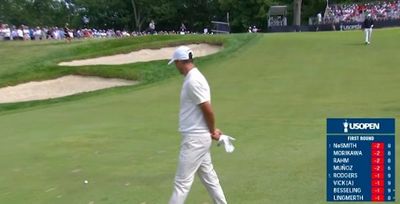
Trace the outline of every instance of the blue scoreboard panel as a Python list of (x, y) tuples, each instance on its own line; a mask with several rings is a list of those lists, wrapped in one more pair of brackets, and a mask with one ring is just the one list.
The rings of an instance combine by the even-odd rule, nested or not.
[(395, 202), (395, 119), (389, 118), (327, 118), (327, 201), (372, 201), (379, 202), (390, 201)]

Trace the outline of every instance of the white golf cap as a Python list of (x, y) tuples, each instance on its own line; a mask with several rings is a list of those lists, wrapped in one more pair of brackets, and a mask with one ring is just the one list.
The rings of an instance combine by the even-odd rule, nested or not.
[(185, 46), (180, 46), (175, 50), (171, 59), (168, 64), (169, 65), (171, 64), (177, 60), (188, 60), (193, 58), (193, 52), (189, 47)]

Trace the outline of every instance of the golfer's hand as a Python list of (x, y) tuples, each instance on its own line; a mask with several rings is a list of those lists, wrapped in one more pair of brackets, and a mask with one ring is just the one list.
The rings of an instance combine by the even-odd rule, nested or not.
[(212, 133), (211, 131), (211, 135), (212, 139), (217, 140), (217, 142), (222, 134), (221, 130), (217, 129), (215, 129)]

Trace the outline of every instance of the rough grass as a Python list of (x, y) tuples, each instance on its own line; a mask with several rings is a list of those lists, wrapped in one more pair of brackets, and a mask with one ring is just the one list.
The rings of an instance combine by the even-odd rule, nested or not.
[[(188, 36), (149, 36), (132, 38), (114, 39), (108, 40), (104, 39), (84, 40), (73, 41), (70, 45), (60, 41), (20, 42), (1, 42), (0, 51), (2, 62), (0, 69), (0, 87), (14, 85), (30, 81), (37, 81), (56, 78), (61, 76), (73, 74), (87, 76), (97, 76), (109, 78), (118, 78), (141, 81), (139, 86), (144, 86), (153, 83), (162, 81), (178, 74), (173, 66), (166, 66), (166, 60), (119, 65), (104, 65), (72, 67), (58, 66), (59, 62), (77, 59), (82, 59), (130, 52), (144, 48), (157, 48), (195, 43), (205, 43), (223, 45), (225, 49), (220, 53), (207, 57), (198, 59), (199, 64), (205, 62), (204, 59), (213, 60), (227, 55), (237, 49), (254, 36), (248, 35), (229, 38), (223, 35), (217, 36), (194, 35)], [(103, 91), (97, 91), (93, 93), (86, 93), (62, 98), (44, 101), (26, 102), (15, 104), (0, 104), (0, 111), (11, 110), (27, 107), (31, 107), (40, 104), (48, 104), (61, 101), (70, 100), (97, 94), (108, 92), (122, 91), (126, 89), (121, 87)], [(138, 84), (134, 86), (128, 89), (137, 88)]]

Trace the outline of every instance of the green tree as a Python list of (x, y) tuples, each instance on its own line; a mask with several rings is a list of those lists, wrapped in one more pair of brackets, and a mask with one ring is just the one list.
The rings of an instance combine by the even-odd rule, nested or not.
[(88, 26), (97, 28), (102, 29), (110, 28), (125, 29), (131, 29), (131, 13), (130, 9), (131, 7), (128, 0), (75, 0), (75, 23), (79, 23), (82, 27), (85, 23), (81, 20), (84, 16), (88, 17), (89, 21)]
[(249, 26), (254, 25), (261, 27), (265, 27), (267, 19), (267, 13), (270, 6), (275, 4), (279, 4), (279, 1), (269, 0), (219, 0), (220, 5), (222, 12), (229, 12), (231, 17), (231, 22), (230, 20), (232, 31), (237, 32), (241, 32), (246, 31)]
[(2, 21), (16, 25), (24, 24), (33, 26), (50, 25), (63, 25), (67, 19), (66, 18), (68, 15), (68, 10), (65, 3), (63, 1), (47, 0), (33, 1), (35, 0), (1, 0), (0, 7), (0, 21)]
[(225, 13), (220, 10), (219, 4), (218, 0), (195, 0), (197, 1), (189, 0), (175, 0), (175, 6), (177, 13), (174, 21), (169, 23), (175, 28), (179, 28), (180, 24), (184, 23), (186, 27), (192, 31), (201, 31), (204, 27), (209, 27), (212, 20), (219, 20), (222, 18), (226, 19)]
[(63, 26), (68, 19), (67, 18), (68, 14), (68, 10), (66, 6), (63, 2), (59, 1), (49, 0), (41, 0), (39, 1), (32, 1), (26, 5), (27, 7), (26, 8), (28, 12), (25, 12), (25, 14), (29, 19), (29, 20), (28, 24), (33, 25), (41, 25), (39, 26), (48, 25), (52, 25)]
[(172, 20), (176, 19), (177, 11), (176, 6), (174, 1), (168, 0), (130, 0), (130, 6), (133, 17), (134, 27), (136, 30), (141, 31), (143, 27), (143, 24), (148, 23), (152, 20), (154, 20), (158, 26), (163, 23), (167, 23), (172, 22)]

